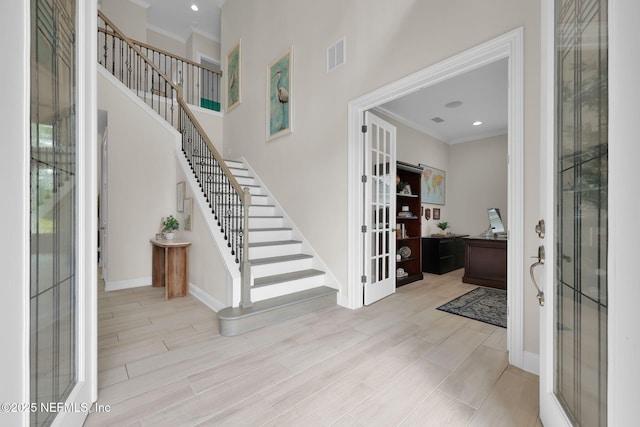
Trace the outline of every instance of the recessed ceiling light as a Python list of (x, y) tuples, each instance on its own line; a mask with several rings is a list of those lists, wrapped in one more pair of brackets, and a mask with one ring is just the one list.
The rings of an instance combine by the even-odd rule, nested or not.
[(445, 105), (446, 108), (456, 108), (462, 105), (463, 103), (460, 101), (453, 101), (446, 104)]
[(483, 122), (481, 121), (475, 121), (474, 123), (473, 121), (473, 126), (477, 126), (482, 125)]
[(194, 3), (195, 4), (191, 4), (191, 6), (190, 6), (192, 10), (197, 12), (199, 10), (198, 6)]

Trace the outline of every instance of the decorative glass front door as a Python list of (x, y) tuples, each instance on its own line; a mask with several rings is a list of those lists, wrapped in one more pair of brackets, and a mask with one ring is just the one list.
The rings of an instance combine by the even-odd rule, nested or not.
[(607, 0), (557, 0), (555, 6), (555, 66), (556, 70), (555, 169), (555, 241), (554, 326), (554, 393), (569, 419), (577, 426), (605, 426), (607, 422), (607, 255), (608, 221), (607, 215), (608, 77)]

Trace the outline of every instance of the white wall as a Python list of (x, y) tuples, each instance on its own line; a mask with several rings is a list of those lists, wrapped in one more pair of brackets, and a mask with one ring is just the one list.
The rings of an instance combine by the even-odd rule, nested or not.
[[(447, 198), (449, 197), (449, 166), (450, 162), (449, 157), (449, 145), (433, 137), (397, 121), (382, 114), (376, 113), (396, 127), (397, 149), (396, 148), (397, 160), (416, 165), (421, 164), (444, 170), (447, 174), (445, 193)], [(421, 218), (422, 224), (422, 236), (428, 236), (442, 231), (437, 227), (437, 223), (443, 221), (448, 221), (448, 214), (449, 210), (448, 200), (445, 200), (445, 205), (422, 204), (423, 208), (428, 208), (432, 210), (432, 215), (430, 220), (426, 220), (423, 214)], [(441, 220), (433, 220), (433, 208), (437, 208), (441, 210)]]
[(499, 208), (505, 227), (508, 223), (508, 215), (507, 206), (508, 194), (507, 190), (508, 182), (507, 170), (508, 166), (507, 134), (459, 144), (454, 144), (449, 147), (449, 168), (447, 172), (447, 191), (446, 195), (447, 215), (443, 220), (450, 222), (452, 232), (472, 235), (479, 235), (488, 228), (487, 208)]
[(161, 218), (176, 213), (175, 187), (176, 179), (174, 145), (178, 135), (177, 131), (159, 126), (156, 119), (148, 111), (132, 101), (119, 87), (101, 73), (98, 73), (98, 107), (108, 112), (109, 125), (108, 138), (108, 212), (107, 216), (108, 252), (107, 288), (137, 285), (150, 285), (151, 269), (151, 245), (149, 241), (160, 229)]
[(184, 230), (184, 213), (178, 213), (176, 217), (180, 223), (179, 237), (186, 239), (192, 243), (189, 249), (189, 282), (197, 287), (208, 295), (207, 299), (213, 303), (215, 310), (231, 305), (231, 296), (228, 291), (227, 286), (228, 281), (226, 267), (218, 250), (231, 250), (225, 247), (217, 248), (203, 216), (211, 213), (209, 212), (202, 213), (196, 202), (194, 192), (190, 187), (181, 166), (176, 165), (177, 175), (177, 182), (185, 181), (186, 185), (185, 198), (191, 198), (193, 202), (192, 231)]
[[(322, 2), (245, 0), (225, 3), (222, 10), (222, 52), (226, 52), (241, 37), (243, 44), (243, 103), (224, 117), (225, 156), (238, 157), (245, 156), (263, 179), (320, 256), (338, 278), (341, 292), (347, 291), (347, 237), (348, 231), (347, 176), (347, 102), (520, 26), (524, 27), (524, 70), (539, 70), (540, 52), (540, 4), (527, 0), (492, 0), (483, 2), (402, 0), (391, 2), (381, 0), (327, 1)], [(266, 87), (265, 66), (294, 44), (293, 134), (265, 143)], [(538, 210), (538, 185), (539, 97), (539, 75), (534, 71), (525, 74), (525, 195), (525, 225), (535, 224)], [(525, 351), (538, 353), (538, 310), (529, 280), (525, 275)], [(344, 35), (347, 40), (347, 64), (331, 74), (326, 73), (326, 48)], [(534, 253), (537, 241), (533, 232), (524, 242), (525, 254)]]
[[(0, 103), (0, 113), (3, 118), (3, 165), (0, 169), (0, 177), (5, 184), (0, 190), (3, 200), (12, 202), (3, 211), (3, 220), (12, 225), (5, 229), (6, 241), (11, 243), (0, 246), (0, 266), (3, 277), (0, 289), (0, 331), (5, 349), (11, 349), (0, 352), (0, 371), (3, 385), (0, 389), (0, 402), (28, 402), (29, 390), (29, 257), (29, 162), (29, 85), (30, 55), (29, 42), (30, 16), (27, 2), (10, 2), (4, 5), (0, 19), (0, 25), (7, 34), (11, 34), (11, 43), (0, 43), (0, 54), (12, 64), (3, 71), (3, 76), (9, 84), (5, 85), (4, 94)], [(28, 425), (27, 413), (8, 413), (3, 411), (0, 415), (0, 425)]]
[(217, 112), (195, 106), (189, 106), (195, 117), (211, 140), (215, 147), (219, 152), (222, 155), (224, 151), (223, 148), (223, 117), (222, 113)]
[(217, 41), (212, 40), (194, 31), (186, 42), (186, 52), (187, 58), (199, 63), (199, 54), (210, 60), (221, 62), (221, 44)]
[(149, 45), (182, 57), (187, 57), (187, 51), (185, 42), (157, 31), (151, 28), (147, 28), (146, 37), (147, 37), (146, 41)]
[(128, 37), (141, 42), (147, 42), (147, 8), (128, 0), (102, 0), (100, 6), (100, 10)]

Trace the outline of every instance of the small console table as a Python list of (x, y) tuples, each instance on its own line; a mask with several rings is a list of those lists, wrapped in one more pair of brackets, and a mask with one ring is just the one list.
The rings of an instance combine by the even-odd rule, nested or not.
[(152, 287), (165, 287), (165, 299), (170, 299), (177, 296), (188, 296), (189, 273), (188, 256), (188, 248), (192, 242), (181, 240), (167, 240), (151, 239), (152, 249)]
[(465, 270), (462, 280), (463, 282), (507, 290), (507, 239), (477, 237), (464, 239), (464, 248)]

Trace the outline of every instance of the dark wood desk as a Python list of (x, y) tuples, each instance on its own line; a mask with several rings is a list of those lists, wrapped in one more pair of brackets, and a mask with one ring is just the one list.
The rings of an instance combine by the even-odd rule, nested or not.
[(181, 240), (163, 240), (151, 239), (152, 249), (152, 287), (165, 287), (165, 299), (170, 299), (177, 296), (188, 296), (189, 273), (188, 254), (188, 248), (192, 242)]
[(463, 282), (507, 290), (507, 239), (479, 238), (468, 238), (464, 239), (464, 247), (465, 269), (464, 275), (462, 279)]

